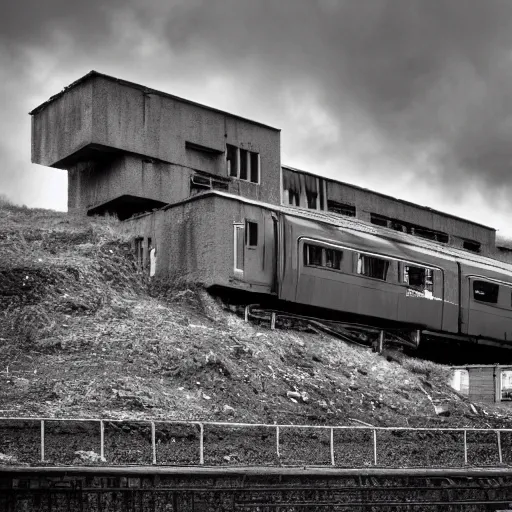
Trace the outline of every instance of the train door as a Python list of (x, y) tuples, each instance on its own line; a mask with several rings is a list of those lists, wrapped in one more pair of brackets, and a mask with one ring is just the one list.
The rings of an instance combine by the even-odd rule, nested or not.
[(508, 286), (479, 276), (472, 276), (467, 278), (469, 282), (468, 334), (468, 335), (480, 337), (512, 341), (512, 285)]

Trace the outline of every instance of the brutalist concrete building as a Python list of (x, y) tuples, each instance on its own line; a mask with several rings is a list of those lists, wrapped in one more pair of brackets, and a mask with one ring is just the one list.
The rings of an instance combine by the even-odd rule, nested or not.
[[(223, 281), (236, 280), (238, 266), (254, 273), (253, 286), (264, 291), (273, 287), (267, 269), (278, 264), (272, 250), (262, 242), (277, 229), (273, 219), (277, 213), (306, 212), (325, 215), (322, 222), (328, 223), (335, 219), (348, 223), (370, 225), (392, 237), (393, 232), (402, 239), (416, 239), (432, 245), (497, 258), (494, 229), (372, 191), (281, 165), (280, 156), (280, 130), (272, 127), (142, 86), (92, 71), (32, 111), (32, 162), (68, 170), (68, 209), (89, 215), (109, 213), (117, 215), (133, 233), (142, 260), (147, 261), (152, 247), (158, 251), (156, 274), (167, 275), (170, 269), (193, 280), (208, 280), (213, 271), (224, 275)], [(218, 252), (214, 267), (204, 263)], [(508, 253), (501, 250), (499, 259), (508, 259)], [(219, 228), (220, 220), (227, 222), (228, 227)]]

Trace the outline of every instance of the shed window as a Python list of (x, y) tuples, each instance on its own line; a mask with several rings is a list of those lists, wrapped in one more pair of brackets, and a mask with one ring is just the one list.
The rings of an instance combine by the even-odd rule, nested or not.
[(330, 268), (337, 270), (341, 270), (341, 264), (343, 253), (342, 251), (332, 248), (326, 248), (321, 246), (310, 244), (304, 244), (304, 264), (307, 266), (314, 266)]
[(474, 281), (473, 286), (473, 295), (474, 299), (481, 302), (485, 302), (495, 304), (498, 302), (499, 286), (498, 284), (492, 283), (485, 281)]
[(501, 400), (505, 400), (508, 401), (512, 400), (512, 370), (501, 370), (501, 381), (500, 385), (501, 389)]
[(323, 191), (325, 180), (315, 176), (283, 168), (282, 171), (283, 200), (285, 204), (317, 210), (321, 210), (325, 209), (325, 199)]
[(365, 276), (383, 280), (386, 280), (388, 270), (389, 266), (389, 261), (379, 258), (366, 255), (359, 254), (358, 261), (357, 273)]
[(406, 284), (420, 292), (426, 292), (433, 293), (433, 269), (423, 267), (419, 267), (408, 265), (404, 265), (404, 274), (403, 279)]
[(351, 217), (355, 217), (356, 213), (356, 207), (353, 205), (342, 203), (329, 199), (327, 202), (327, 207), (328, 211)]
[(479, 253), (481, 249), (481, 243), (476, 241), (470, 240), (464, 240), (463, 243), (463, 248), (470, 251), (474, 252)]
[(258, 244), (258, 224), (255, 222), (250, 221), (246, 221), (246, 245), (249, 247), (256, 247)]
[(234, 146), (227, 144), (226, 147), (226, 155), (228, 175), (234, 177), (238, 177), (238, 148)]

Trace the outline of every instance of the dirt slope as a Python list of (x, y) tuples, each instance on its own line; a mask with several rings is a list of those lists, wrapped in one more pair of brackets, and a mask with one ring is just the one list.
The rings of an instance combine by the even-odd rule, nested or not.
[[(83, 219), (62, 213), (2, 205), (0, 213), (0, 416), (20, 416), (150, 418), (353, 425), (363, 422), (378, 426), (512, 426), (506, 411), (488, 406), (473, 408), (447, 386), (448, 368), (404, 357), (399, 364), (359, 347), (351, 346), (326, 335), (289, 330), (271, 331), (268, 327), (247, 324), (204, 291), (166, 289), (146, 281), (134, 263), (129, 240), (117, 233), (115, 219)], [(429, 397), (443, 398), (451, 410), (448, 417), (437, 416)]]

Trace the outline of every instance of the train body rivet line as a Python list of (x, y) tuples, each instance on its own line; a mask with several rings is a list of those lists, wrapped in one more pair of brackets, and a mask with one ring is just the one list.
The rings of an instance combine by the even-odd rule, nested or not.
[(153, 461), (151, 462), (155, 465), (157, 464), (156, 451), (156, 442), (155, 425), (154, 421), (151, 421), (151, 433), (152, 451), (152, 455)]
[(382, 329), (379, 334), (379, 338), (378, 353), (381, 354), (383, 350), (384, 342), (384, 332)]
[(280, 458), (280, 430), (279, 426), (276, 426), (276, 450), (277, 458)]
[(374, 461), (374, 465), (377, 465), (377, 432), (374, 428), (373, 433), (373, 447)]
[(334, 443), (334, 430), (332, 427), (330, 430), (330, 447), (331, 461), (331, 465), (334, 466), (335, 466), (335, 462)]
[(202, 423), (199, 424), (200, 428), (200, 465), (204, 465), (204, 427)]
[(468, 431), (464, 430), (464, 463), (466, 464), (468, 463), (467, 448), (467, 432)]
[(502, 458), (502, 451), (501, 438), (501, 434), (499, 430), (497, 432), (496, 430), (497, 438), (498, 452), (499, 458), (499, 462), (501, 465), (503, 461)]
[(41, 419), (40, 426), (40, 442), (41, 462), (44, 462), (45, 458), (45, 421)]
[(275, 330), (276, 318), (276, 314), (277, 313), (273, 312), (271, 314), (271, 330)]
[(101, 460), (104, 460), (105, 455), (104, 450), (104, 424), (103, 420), (100, 420), (100, 456)]

